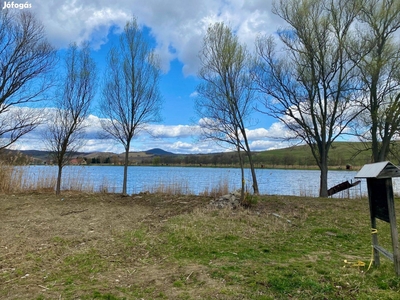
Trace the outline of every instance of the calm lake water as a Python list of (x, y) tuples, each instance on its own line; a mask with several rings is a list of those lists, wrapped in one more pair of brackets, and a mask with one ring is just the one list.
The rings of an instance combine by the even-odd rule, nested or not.
[[(154, 187), (167, 186), (173, 186), (187, 193), (197, 194), (207, 191), (221, 184), (228, 184), (231, 191), (240, 188), (240, 169), (232, 168), (173, 167), (141, 166), (130, 166), (128, 170), (128, 193), (132, 194), (147, 191), (154, 191)], [(316, 170), (289, 170), (267, 169), (256, 169), (260, 193), (272, 195), (289, 195), (318, 196), (319, 188), (319, 178), (320, 172)], [(123, 167), (119, 166), (68, 166), (63, 169), (63, 188), (68, 188), (68, 184), (74, 186), (78, 185), (90, 187), (96, 191), (107, 189), (110, 192), (122, 192)], [(25, 175), (28, 181), (43, 180), (43, 177), (56, 178), (57, 167), (48, 166), (28, 166)], [(356, 171), (328, 171), (328, 188), (345, 181), (355, 181)], [(365, 180), (362, 180), (361, 184), (335, 196), (339, 197), (356, 197), (367, 194)], [(251, 192), (251, 176), (250, 171), (246, 169), (246, 185)], [(394, 188), (396, 192), (398, 184), (394, 178)]]

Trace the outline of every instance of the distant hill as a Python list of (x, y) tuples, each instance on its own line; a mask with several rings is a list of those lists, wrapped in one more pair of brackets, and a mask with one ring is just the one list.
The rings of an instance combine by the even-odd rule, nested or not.
[[(286, 148), (264, 151), (255, 153), (255, 161), (264, 164), (271, 166), (290, 166), (292, 165), (302, 167), (316, 166), (315, 160), (308, 145), (299, 145)], [(367, 163), (371, 163), (371, 155), (370, 151), (359, 151), (364, 148), (362, 143), (354, 142), (334, 142), (329, 152), (329, 166), (339, 166), (344, 167), (347, 165), (358, 166), (362, 166)], [(393, 157), (388, 159), (394, 159)]]
[[(82, 155), (86, 158), (91, 159), (97, 157), (108, 157), (113, 156), (118, 154), (111, 152), (90, 152), (92, 153), (87, 153), (84, 155)], [(79, 154), (78, 155), (79, 157)]]
[[(22, 150), (16, 152), (20, 152), (28, 156), (40, 159), (46, 159), (48, 158), (50, 153), (49, 151), (31, 150)], [(84, 156), (90, 154), (86, 152), (78, 152), (77, 151), (76, 156)]]
[(161, 156), (170, 155), (175, 155), (174, 153), (166, 151), (162, 149), (158, 148), (155, 148), (145, 151), (146, 154)]
[[(16, 150), (4, 149), (0, 151), (0, 159), (9, 163), (18, 165), (35, 164), (44, 164), (49, 162), (52, 158), (49, 151), (33, 150)], [(74, 157), (83, 157), (89, 153), (79, 152), (74, 154)]]
[[(228, 152), (201, 154), (177, 154), (166, 151), (160, 148), (154, 148), (146, 151), (136, 152), (129, 152), (129, 159), (131, 165), (167, 165), (222, 166), (231, 166), (238, 167), (239, 161), (236, 152)], [(316, 163), (311, 153), (310, 149), (306, 144), (280, 149), (253, 152), (253, 161), (257, 167), (265, 167), (280, 168), (284, 167), (307, 168), (316, 168)], [(333, 167), (344, 168), (348, 165), (358, 167), (371, 162), (371, 155), (370, 151), (360, 151), (363, 147), (363, 143), (351, 142), (335, 142), (332, 146), (329, 155), (329, 166)], [(31, 163), (36, 164), (49, 163), (49, 152), (45, 151), (27, 150), (22, 151), (6, 150), (0, 156), (6, 157), (10, 161), (17, 164)], [(119, 165), (123, 164), (124, 154), (122, 153), (101, 152), (81, 153), (74, 154), (75, 159), (79, 157), (84, 159), (87, 164), (110, 164)], [(398, 156), (387, 158), (395, 164), (400, 163)], [(245, 158), (246, 165), (248, 165), (247, 159)]]
[(20, 152), (30, 157), (32, 157), (36, 159), (44, 160), (48, 159), (49, 153), (48, 151), (29, 150), (28, 150), (27, 150), (20, 151)]
[[(6, 160), (19, 164), (43, 164), (50, 163), (51, 159), (52, 159), (49, 151), (32, 150), (11, 150), (5, 149), (0, 154), (0, 158)], [(73, 159), (79, 158), (83, 158), (87, 164), (123, 164), (124, 153), (102, 152), (78, 152), (73, 155)], [(154, 157), (173, 157), (177, 155), (159, 148), (154, 148), (146, 151), (132, 152), (129, 153), (129, 159), (132, 164), (151, 164)], [(19, 158), (17, 162), (15, 156)]]

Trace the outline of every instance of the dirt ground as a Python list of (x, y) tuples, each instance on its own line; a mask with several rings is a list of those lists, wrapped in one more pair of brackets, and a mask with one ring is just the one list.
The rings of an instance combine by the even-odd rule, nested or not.
[[(126, 255), (117, 253), (113, 246), (115, 237), (145, 225), (157, 230), (157, 226), (173, 216), (190, 212), (197, 208), (206, 207), (212, 198), (208, 197), (142, 194), (125, 197), (113, 194), (64, 193), (60, 197), (50, 193), (31, 193), (27, 194), (0, 195), (0, 299), (82, 299), (72, 290), (70, 295), (64, 293), (69, 290), (66, 286), (65, 261), (95, 248), (100, 249), (102, 258), (107, 257), (109, 263), (115, 265), (114, 270), (101, 273), (92, 284), (88, 282), (88, 291), (92, 290), (94, 284), (97, 291), (109, 290), (113, 283), (119, 287), (124, 279), (126, 286), (136, 285), (149, 286), (160, 285), (159, 290), (163, 290), (162, 285), (175, 278), (173, 273), (188, 276), (194, 274), (210, 285), (215, 284), (199, 266), (173, 266), (168, 270), (157, 269), (157, 264), (147, 265), (143, 263), (139, 264), (135, 261), (135, 257), (128, 258), (119, 266), (119, 257)], [(72, 267), (82, 268), (83, 273), (85, 260), (81, 262), (70, 262)], [(136, 257), (146, 257), (146, 253), (137, 248)], [(128, 282), (134, 272), (142, 274)], [(165, 296), (169, 299), (174, 298), (173, 291)], [(263, 210), (268, 208), (259, 206), (252, 209)], [(63, 283), (57, 281), (57, 276), (63, 277)], [(80, 272), (70, 271), (75, 277)], [(146, 271), (140, 273), (140, 267)], [(51, 281), (49, 275), (54, 277)]]
[[(0, 200), (0, 298), (17, 299), (28, 299), (26, 295), (38, 295), (41, 291), (46, 289), (40, 278), (32, 278), (39, 267), (43, 273), (54, 267), (54, 256), (58, 256), (60, 261), (72, 253), (64, 248), (89, 248), (102, 243), (112, 245), (113, 235), (138, 228), (142, 223), (156, 224), (165, 220), (172, 216), (193, 210), (196, 207), (206, 205), (209, 199), (200, 197), (178, 196), (135, 195), (131, 197), (122, 197), (118, 195), (106, 194), (83, 194), (67, 193), (59, 197), (52, 194), (33, 193), (33, 194), (1, 195)], [(104, 249), (105, 255), (113, 255), (112, 247)]]

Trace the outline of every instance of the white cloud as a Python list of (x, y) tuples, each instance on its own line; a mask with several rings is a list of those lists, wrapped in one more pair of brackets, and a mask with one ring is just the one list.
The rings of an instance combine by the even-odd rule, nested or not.
[(137, 17), (139, 23), (150, 28), (157, 44), (157, 50), (162, 60), (163, 70), (168, 71), (170, 61), (177, 58), (184, 64), (183, 71), (185, 75), (196, 74), (198, 66), (198, 53), (200, 49), (203, 35), (210, 24), (217, 21), (223, 21), (235, 29), (241, 41), (247, 43), (251, 50), (254, 46), (254, 41), (256, 36), (261, 33), (273, 33), (276, 29), (280, 19), (271, 13), (271, 0), (240, 1), (236, 0), (209, 0), (197, 1), (175, 0), (166, 1), (152, 0), (120, 0), (116, 1), (102, 0), (89, 1), (67, 0), (31, 0), (32, 10), (37, 14), (44, 24), (50, 40), (58, 47), (63, 47), (73, 41), (80, 42), (89, 38), (96, 47), (107, 42), (107, 34), (112, 26), (122, 27), (133, 15)]
[[(172, 60), (177, 59), (183, 64), (183, 73), (187, 75), (196, 74), (198, 69), (198, 55), (204, 35), (209, 25), (217, 21), (222, 21), (231, 26), (238, 35), (239, 39), (247, 44), (250, 50), (254, 47), (254, 42), (257, 35), (265, 33), (272, 34), (281, 22), (279, 18), (271, 13), (271, 4), (274, 0), (254, 0), (250, 1), (234, 0), (208, 0), (198, 1), (176, 0), (165, 1), (153, 0), (118, 0), (114, 1), (104, 0), (81, 1), (77, 0), (31, 0), (32, 10), (43, 23), (48, 33), (49, 40), (57, 47), (65, 47), (71, 42), (80, 42), (89, 39), (96, 48), (107, 43), (107, 36), (110, 30), (119, 31), (132, 16), (136, 16), (139, 24), (144, 25), (150, 29), (150, 33), (155, 39), (157, 50), (161, 58), (163, 69), (167, 71)], [(158, 147), (168, 151), (180, 153), (198, 153), (227, 151), (215, 143), (199, 141), (199, 125), (153, 125), (149, 126), (150, 135), (143, 132), (133, 141), (132, 151), (140, 151)], [(110, 140), (98, 139), (101, 131), (100, 120), (97, 116), (89, 116), (87, 123), (87, 142), (81, 151), (109, 151), (121, 153), (123, 149), (119, 144)], [(269, 128), (257, 128), (248, 130), (250, 140), (258, 149), (263, 150), (273, 147), (277, 147), (278, 143), (267, 141), (271, 137), (281, 137), (287, 134), (284, 129), (279, 123), (275, 123)], [(40, 130), (46, 130), (41, 126), (37, 131), (33, 132), (21, 139), (15, 147), (22, 149), (38, 149), (45, 150)], [(190, 98), (197, 97), (196, 92), (192, 92)]]
[(149, 127), (149, 131), (151, 135), (157, 138), (173, 138), (182, 137), (180, 138), (188, 137), (192, 137), (199, 134), (200, 130), (199, 126), (183, 125), (150, 125)]
[(79, 43), (85, 40), (91, 40), (92, 44), (97, 47), (106, 42), (109, 30), (112, 25), (123, 26), (126, 21), (131, 15), (122, 7), (118, 8), (115, 2), (113, 7), (107, 4), (107, 1), (101, 1), (85, 2), (74, 0), (57, 1), (57, 0), (50, 1), (32, 0), (32, 9), (43, 23), (48, 34), (49, 40), (58, 47), (65, 47), (71, 42), (75, 42)]
[(286, 139), (292, 137), (293, 137), (292, 131), (291, 133), (282, 122), (276, 122), (272, 124), (268, 131), (269, 131), (269, 138), (282, 139)]
[(259, 128), (255, 129), (247, 130), (246, 132), (248, 139), (252, 139), (267, 138), (269, 134), (269, 131), (267, 129), (263, 128)]
[(287, 142), (283, 142), (276, 140), (255, 140), (250, 143), (250, 147), (252, 150), (253, 151), (261, 151), (277, 149), (282, 148), (288, 147), (291, 145)]
[(198, 92), (196, 91), (195, 91), (191, 93), (189, 97), (194, 98), (196, 98), (198, 96)]
[(80, 151), (85, 152), (107, 152), (120, 153), (124, 152), (124, 150), (121, 144), (118, 144), (115, 140), (109, 139), (87, 139), (84, 145), (80, 150)]
[[(145, 151), (154, 148), (161, 148), (167, 151), (178, 153), (204, 153), (232, 151), (227, 144), (225, 147), (212, 141), (206, 141), (201, 139), (199, 125), (166, 125), (150, 124), (147, 132), (143, 131), (135, 137), (132, 143), (131, 151)], [(79, 151), (86, 152), (109, 152), (120, 153), (124, 152), (123, 146), (114, 140), (101, 138), (100, 134), (102, 131), (100, 118), (91, 114), (85, 122), (86, 137), (85, 141)], [(289, 134), (280, 123), (273, 123), (270, 128), (258, 128), (247, 130), (250, 146), (253, 151), (257, 151), (280, 148), (288, 146), (288, 143), (284, 143), (275, 138), (286, 136)], [(43, 132), (47, 130), (45, 123), (30, 133), (24, 136), (14, 144), (12, 145), (11, 149), (28, 150), (47, 150)], [(45, 109), (44, 113), (51, 114), (54, 109)], [(30, 111), (35, 110), (31, 108), (25, 108)], [(35, 108), (39, 111), (43, 112), (43, 109)]]

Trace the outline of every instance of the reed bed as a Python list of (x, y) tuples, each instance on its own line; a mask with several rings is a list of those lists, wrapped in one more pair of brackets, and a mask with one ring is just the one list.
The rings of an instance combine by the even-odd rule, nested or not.
[[(32, 191), (50, 191), (55, 189), (57, 178), (57, 172), (56, 168), (49, 168), (33, 171), (29, 170), (29, 166), (11, 166), (0, 162), (0, 193), (14, 193)], [(87, 178), (87, 174), (81, 170), (77, 170), (76, 172), (65, 172), (62, 177), (62, 190), (85, 192), (94, 192), (95, 190), (94, 184)]]
[[(160, 180), (158, 183), (151, 185), (147, 185), (143, 187), (143, 191), (147, 191), (151, 193), (161, 194), (178, 195), (192, 195), (195, 193), (190, 189), (188, 181), (178, 181), (172, 178), (170, 181), (164, 181)], [(228, 177), (221, 178), (215, 185), (206, 188), (198, 194), (201, 196), (212, 197), (218, 197), (227, 194), (232, 191), (230, 187)]]
[(150, 185), (144, 186), (144, 190), (145, 190), (151, 193), (161, 194), (178, 195), (187, 195), (192, 194), (191, 190), (189, 188), (189, 183), (186, 181), (180, 181), (178, 182), (174, 180), (168, 181), (170, 182), (161, 181), (158, 183), (154, 185), (148, 186)]
[[(11, 193), (35, 191), (54, 191), (57, 180), (57, 167), (31, 168), (28, 166), (13, 166), (0, 162), (0, 193)], [(160, 178), (158, 182), (136, 187), (138, 188), (132, 192), (137, 193), (147, 191), (151, 193), (175, 195), (192, 195), (197, 194), (203, 196), (212, 197), (216, 198), (229, 193), (238, 188), (230, 183), (228, 175), (215, 180), (202, 190), (198, 191), (193, 191), (188, 181), (175, 178)], [(120, 193), (121, 186), (104, 177), (100, 180), (93, 181), (84, 167), (80, 168), (76, 167), (68, 170), (68, 167), (64, 169), (61, 190), (66, 191), (91, 192), (110, 193)], [(339, 193), (333, 196), (335, 198), (342, 198), (357, 199), (367, 196), (361, 192), (361, 185)], [(298, 195), (302, 197), (316, 197), (316, 191), (310, 188), (304, 187), (298, 191)], [(246, 192), (251, 193), (252, 189), (246, 184)], [(394, 181), (393, 183), (396, 191), (396, 185), (398, 182)]]
[(3, 163), (0, 163), (0, 192), (4, 193), (8, 193), (17, 192), (22, 190), (22, 182), (21, 177), (22, 179), (23, 174), (20, 169), (17, 168)]
[(228, 177), (223, 177), (225, 178), (221, 178), (219, 182), (216, 183), (216, 185), (209, 187), (202, 191), (200, 194), (202, 196), (221, 197), (220, 196), (228, 194), (230, 191), (231, 193), (231, 186), (230, 188)]

